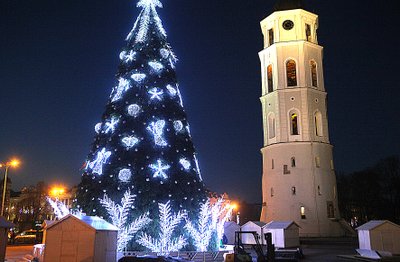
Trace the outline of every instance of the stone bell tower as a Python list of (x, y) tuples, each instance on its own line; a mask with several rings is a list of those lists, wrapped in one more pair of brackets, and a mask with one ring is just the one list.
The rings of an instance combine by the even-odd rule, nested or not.
[(263, 206), (260, 220), (265, 222), (294, 220), (300, 226), (300, 235), (312, 237), (329, 236), (339, 236), (343, 234), (339, 221), (340, 216), (338, 208), (337, 193), (332, 148), (329, 140), (327, 112), (327, 93), (324, 85), (323, 62), (323, 47), (318, 44), (317, 34), (318, 24), (318, 16), (305, 10), (300, 0), (280, 0), (275, 5), (274, 12), (261, 22), (261, 26), (264, 37), (264, 49), (259, 54), (261, 62), (262, 80), (262, 95), (260, 99), (262, 104), (264, 140), (264, 146), (261, 150), (263, 158), (263, 176), (262, 180)]

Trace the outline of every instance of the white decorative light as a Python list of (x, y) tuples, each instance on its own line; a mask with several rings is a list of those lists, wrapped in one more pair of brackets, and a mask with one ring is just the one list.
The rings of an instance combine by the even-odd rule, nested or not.
[(120, 181), (125, 183), (129, 182), (130, 178), (131, 180), (132, 174), (132, 173), (130, 169), (123, 169), (119, 171), (118, 177)]
[(163, 48), (160, 49), (160, 53), (162, 57), (162, 58), (167, 59), (169, 57), (170, 53), (167, 49)]
[(176, 89), (171, 85), (167, 85), (166, 87), (169, 92), (172, 96), (175, 96), (177, 93)]
[(93, 170), (91, 171), (99, 175), (102, 175), (103, 173), (103, 166), (111, 155), (111, 152), (106, 150), (104, 147), (102, 150), (97, 152), (97, 155), (95, 160), (91, 162), (89, 160), (87, 166), (87, 167)]
[(126, 55), (126, 51), (122, 51), (119, 56), (120, 60), (124, 60)]
[(131, 104), (133, 105), (129, 105), (127, 109), (129, 115), (135, 117), (141, 112), (141, 108), (140, 106), (136, 104)]
[(170, 252), (177, 251), (184, 247), (187, 243), (186, 239), (181, 234), (178, 238), (173, 238), (173, 232), (175, 229), (186, 215), (186, 213), (180, 211), (176, 214), (172, 214), (169, 200), (166, 204), (159, 203), (159, 214), (160, 231), (158, 240), (144, 233), (142, 234), (137, 241), (139, 244), (149, 249), (153, 252), (157, 252), (157, 256), (158, 255), (168, 256)]
[(212, 224), (211, 217), (212, 213), (209, 201), (200, 205), (200, 209), (199, 216), (197, 222), (197, 229), (193, 224), (188, 218), (186, 223), (185, 228), (189, 233), (194, 240), (194, 244), (199, 252), (203, 252), (207, 251), (208, 246), (209, 246), (212, 234), (215, 230)]
[(163, 120), (158, 120), (158, 121), (150, 123), (150, 124), (147, 128), (147, 130), (151, 131), (153, 135), (155, 144), (159, 146), (167, 146), (167, 143), (163, 137), (163, 130), (165, 126), (166, 122)]
[(133, 148), (132, 147), (139, 143), (139, 139), (133, 136), (127, 136), (129, 137), (124, 137), (122, 140), (122, 142), (125, 146), (127, 149)]
[(166, 37), (166, 32), (162, 25), (161, 20), (158, 15), (156, 11), (156, 7), (162, 8), (162, 3), (158, 0), (140, 0), (137, 5), (137, 7), (141, 7), (143, 8), (140, 14), (135, 23), (133, 28), (127, 37), (127, 40), (131, 40), (137, 27), (140, 28), (135, 36), (135, 42), (143, 42), (147, 40), (149, 25), (152, 17), (157, 30), (162, 36)]
[(156, 87), (153, 88), (149, 91), (147, 92), (152, 95), (150, 99), (156, 99), (160, 101), (162, 100), (163, 91), (159, 89)]
[(134, 195), (131, 194), (129, 188), (124, 194), (124, 196), (121, 200), (121, 205), (117, 204), (113, 201), (105, 194), (100, 201), (101, 205), (106, 209), (112, 221), (112, 224), (119, 229), (117, 235), (117, 251), (122, 252), (126, 247), (129, 241), (133, 238), (136, 233), (151, 221), (147, 214), (140, 216), (127, 225), (128, 217), (129, 212), (133, 206), (134, 200)]
[(185, 170), (189, 170), (191, 166), (190, 160), (189, 162), (187, 159), (183, 158), (182, 157), (179, 161), (179, 162)]
[(177, 92), (180, 102), (180, 104), (183, 108), (183, 101), (178, 85), (177, 87), (176, 90), (177, 88)]
[(112, 134), (115, 130), (117, 124), (119, 123), (119, 119), (116, 117), (112, 117), (110, 122), (106, 122), (105, 125), (105, 131), (104, 131), (107, 135), (110, 131)]
[(166, 170), (167, 170), (171, 167), (168, 165), (164, 165), (160, 159), (158, 159), (157, 162), (157, 164), (152, 164), (149, 166), (151, 169), (155, 171), (153, 175), (154, 179), (155, 178), (159, 177), (163, 179), (167, 179), (168, 177), (165, 171)]
[(152, 61), (148, 62), (148, 63), (152, 68), (155, 72), (160, 73), (164, 67), (160, 62)]
[(101, 130), (102, 126), (102, 123), (99, 123), (95, 125), (95, 132), (99, 134)]
[(193, 155), (196, 166), (196, 169), (199, 176), (200, 181), (203, 181), (200, 169), (198, 160), (196, 154)]
[(113, 93), (114, 93), (112, 100), (112, 102), (114, 102), (120, 100), (122, 97), (124, 92), (126, 92), (130, 87), (130, 83), (127, 79), (121, 78), (119, 78), (119, 84), (116, 88), (115, 86)]
[(134, 60), (134, 58), (136, 54), (137, 53), (132, 50), (128, 51), (130, 52), (125, 56), (125, 62), (127, 63)]
[(178, 120), (177, 120), (173, 122), (173, 125), (176, 132), (178, 132), (182, 131), (183, 127), (183, 125), (182, 121)]
[(146, 74), (139, 73), (135, 73), (131, 75), (131, 78), (135, 81), (139, 83), (143, 81), (146, 77)]
[(66, 216), (70, 214), (70, 212), (67, 206), (62, 202), (59, 199), (53, 200), (49, 197), (46, 197), (46, 198), (48, 202), (51, 206), (57, 219), (61, 219)]

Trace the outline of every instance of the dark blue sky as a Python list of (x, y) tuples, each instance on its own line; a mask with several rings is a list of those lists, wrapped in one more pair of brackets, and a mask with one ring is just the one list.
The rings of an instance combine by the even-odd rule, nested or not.
[[(1, 118), (0, 139), (0, 161), (13, 156), (21, 157), (23, 164), (18, 170), (9, 170), (15, 190), (42, 180), (50, 183), (62, 183), (72, 186), (80, 181), (80, 169), (89, 151), (94, 134), (94, 125), (99, 121), (114, 83), (119, 61), (118, 55), (139, 11), (134, 0), (103, 1), (85, 0), (75, 1), (43, 0), (39, 1), (19, 0), (0, 0), (0, 105)], [(176, 68), (204, 179), (209, 188), (220, 193), (225, 192), (248, 201), (261, 202), (261, 161), (262, 133), (260, 95), (261, 94), (259, 52), (263, 48), (259, 21), (270, 14), (275, 0), (219, 0), (213, 1), (163, 0), (164, 8), (159, 11), (171, 44), (180, 60)], [(398, 106), (400, 102), (399, 69), (399, 22), (394, 0), (376, 1), (328, 1), (306, 0), (307, 8), (320, 16), (319, 41), (324, 48), (325, 82), (329, 99), (328, 109), (331, 141), (334, 146), (336, 168), (340, 171), (349, 172), (371, 166), (380, 159), (393, 154), (400, 154), (400, 126)]]

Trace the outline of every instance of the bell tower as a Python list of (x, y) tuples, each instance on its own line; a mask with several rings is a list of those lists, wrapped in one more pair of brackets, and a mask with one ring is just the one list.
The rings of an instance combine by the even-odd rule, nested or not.
[(338, 208), (337, 193), (332, 148), (329, 139), (326, 99), (327, 95), (324, 84), (323, 63), (323, 47), (318, 44), (317, 32), (318, 26), (318, 16), (305, 10), (301, 0), (280, 0), (275, 5), (274, 12), (261, 22), (261, 26), (264, 39), (264, 49), (259, 54), (261, 63), (262, 81), (262, 94), (261, 99), (263, 120), (264, 146), (261, 150), (263, 159), (263, 176), (262, 180), (263, 206), (260, 220), (264, 222), (293, 220), (300, 225), (300, 235), (313, 237), (326, 236), (340, 236), (343, 232), (338, 222), (340, 217)]

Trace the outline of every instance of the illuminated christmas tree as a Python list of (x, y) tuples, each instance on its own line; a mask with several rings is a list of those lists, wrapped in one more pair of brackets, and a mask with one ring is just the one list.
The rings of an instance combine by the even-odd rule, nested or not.
[(106, 210), (99, 201), (106, 194), (110, 201), (119, 202), (128, 190), (135, 196), (134, 205), (129, 212), (127, 222), (128, 224), (147, 212), (152, 221), (144, 231), (155, 236), (159, 219), (159, 203), (169, 203), (173, 212), (186, 212), (190, 218), (198, 217), (201, 203), (206, 202), (207, 198), (190, 132), (189, 125), (177, 81), (175, 69), (176, 58), (167, 40), (166, 32), (155, 9), (163, 5), (157, 0), (140, 0), (137, 5), (141, 11), (127, 39), (127, 45), (120, 54), (120, 63), (115, 86), (112, 91), (101, 121), (95, 127), (96, 133), (92, 149), (88, 156), (85, 169), (77, 195), (77, 207), (88, 215), (96, 215), (110, 219)]

